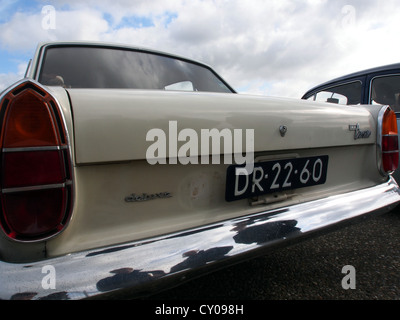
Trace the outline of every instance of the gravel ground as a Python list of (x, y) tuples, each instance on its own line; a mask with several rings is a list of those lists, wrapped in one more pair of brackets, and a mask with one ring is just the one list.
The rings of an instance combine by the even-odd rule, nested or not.
[[(188, 282), (176, 288), (160, 293), (148, 298), (160, 300), (229, 300), (319, 300), (323, 299), (336, 300), (400, 300), (400, 207), (389, 213), (368, 219), (358, 224), (347, 227), (320, 237), (308, 240), (255, 259), (247, 261)], [(344, 265), (352, 265), (355, 269), (355, 289), (342, 289), (342, 279), (347, 275), (341, 272)]]

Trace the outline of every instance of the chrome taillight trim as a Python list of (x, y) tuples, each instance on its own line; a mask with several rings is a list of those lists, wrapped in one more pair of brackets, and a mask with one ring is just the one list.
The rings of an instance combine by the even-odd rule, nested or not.
[[(65, 117), (58, 99), (54, 95), (50, 93), (48, 89), (37, 81), (30, 78), (24, 78), (4, 90), (0, 96), (0, 102), (9, 104), (11, 99), (15, 96), (14, 93), (17, 90), (24, 90), (29, 88), (35, 91), (48, 101), (52, 101), (51, 106), (53, 109), (53, 116), (58, 117), (60, 127), (59, 130), (63, 130), (64, 138), (65, 141), (58, 146), (23, 147), (11, 148), (2, 148), (0, 151), (5, 153), (16, 152), (39, 151), (63, 151), (63, 156), (65, 164), (67, 167), (68, 176), (65, 182), (60, 184), (43, 185), (0, 189), (0, 194), (8, 194), (18, 192), (31, 191), (60, 188), (68, 188), (68, 202), (66, 208), (64, 219), (65, 221), (64, 227), (60, 230), (51, 234), (38, 239), (27, 239), (11, 238), (7, 236), (9, 240), (20, 243), (30, 243), (46, 241), (62, 233), (67, 227), (72, 218), (74, 205), (75, 205), (75, 189), (72, 150), (70, 136)], [(1, 228), (0, 228), (0, 233), (5, 231)], [(0, 105), (0, 111), (2, 106)]]
[(60, 146), (48, 146), (32, 147), (28, 147), (8, 148), (3, 148), (2, 151), (3, 153), (20, 152), (42, 151), (54, 151), (67, 150), (68, 148), (68, 146), (64, 145)]
[(391, 107), (387, 105), (384, 105), (380, 110), (378, 114), (377, 123), (377, 163), (378, 169), (381, 175), (386, 177), (387, 176), (392, 173), (393, 173), (393, 171), (387, 172), (383, 169), (383, 154), (394, 153), (397, 151), (395, 150), (387, 151), (383, 151), (383, 147), (382, 142), (384, 136), (392, 136), (390, 135), (383, 135), (382, 132), (383, 123), (383, 119), (385, 112), (389, 109), (391, 109)]
[(1, 193), (3, 194), (7, 194), (21, 192), (33, 191), (51, 189), (63, 188), (67, 186), (71, 186), (73, 181), (69, 180), (64, 183), (56, 184), (41, 185), (33, 186), (22, 187), (12, 188), (7, 188), (1, 189)]
[(382, 150), (382, 129), (383, 117), (385, 112), (388, 107), (389, 106), (383, 106), (380, 110), (378, 114), (377, 123), (377, 163), (378, 169), (381, 175), (386, 176), (387, 176), (387, 174), (383, 169)]

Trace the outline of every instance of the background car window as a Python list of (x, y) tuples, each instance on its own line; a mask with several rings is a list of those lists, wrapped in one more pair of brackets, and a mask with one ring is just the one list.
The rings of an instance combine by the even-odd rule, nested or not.
[[(323, 102), (327, 102), (339, 104), (347, 105), (348, 100), (346, 96), (332, 92), (326, 91), (322, 91), (313, 96), (308, 99), (312, 98), (312, 100)], [(314, 98), (315, 96), (315, 100)]]
[(306, 100), (312, 100), (316, 101), (327, 102), (345, 105), (354, 105), (361, 104), (361, 100), (362, 86), (360, 81), (356, 81), (354, 82), (348, 83), (324, 89), (324, 90), (316, 93), (312, 96), (311, 96)]
[(389, 105), (393, 107), (396, 112), (400, 112), (400, 75), (391, 75), (389, 76), (377, 77), (372, 80), (371, 87), (370, 104), (376, 104)]

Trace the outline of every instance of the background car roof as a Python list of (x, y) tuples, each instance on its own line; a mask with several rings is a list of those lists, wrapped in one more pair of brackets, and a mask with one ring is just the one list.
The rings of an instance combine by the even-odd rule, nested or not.
[(318, 89), (329, 86), (337, 82), (341, 82), (341, 81), (364, 76), (368, 74), (370, 74), (390, 71), (391, 70), (396, 69), (400, 70), (400, 63), (394, 63), (396, 64), (392, 64), (371, 68), (352, 73), (332, 79), (316, 86), (310, 89), (303, 95), (302, 99), (303, 99), (311, 93), (317, 90)]

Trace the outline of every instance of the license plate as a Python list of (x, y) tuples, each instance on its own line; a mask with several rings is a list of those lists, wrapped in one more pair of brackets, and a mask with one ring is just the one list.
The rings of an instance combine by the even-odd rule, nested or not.
[(282, 191), (295, 189), (317, 185), (324, 184), (326, 180), (329, 156), (325, 155), (323, 156), (299, 158), (261, 162), (254, 163), (254, 171), (249, 175), (240, 174), (236, 176), (236, 168), (244, 167), (244, 165), (232, 165), (227, 168), (226, 188), (226, 193), (225, 195), (226, 201), (231, 201), (263, 195)]

